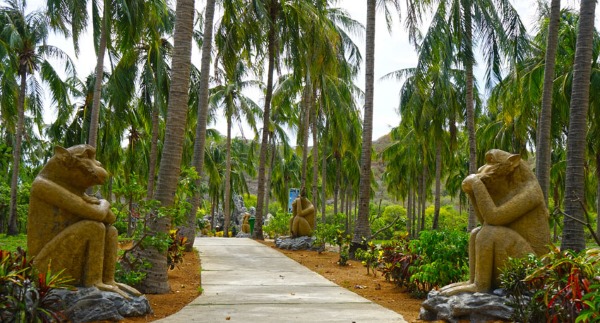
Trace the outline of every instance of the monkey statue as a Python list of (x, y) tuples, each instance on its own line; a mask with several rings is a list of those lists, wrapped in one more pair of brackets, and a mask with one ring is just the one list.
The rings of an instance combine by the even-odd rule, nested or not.
[(65, 273), (72, 277), (74, 286), (90, 287), (94, 286), (101, 290), (115, 292), (127, 298), (131, 295), (138, 296), (142, 294), (130, 286), (115, 282), (114, 277), (117, 258), (117, 231), (113, 224), (116, 218), (112, 212), (108, 201), (89, 196), (84, 192), (91, 186), (103, 184), (109, 174), (96, 159), (95, 147), (87, 145), (78, 145), (66, 149), (57, 145), (54, 155), (43, 168), (33, 182), (31, 190), (27, 234), (28, 254), (33, 257), (34, 266), (43, 274), (50, 266), (54, 272), (65, 268)]
[(249, 234), (251, 230), (249, 222), (250, 216), (250, 214), (246, 212), (243, 215), (242, 232), (248, 234)]
[(550, 241), (549, 216), (542, 191), (534, 174), (526, 163), (517, 155), (493, 148), (485, 154), (486, 164), (479, 168), (478, 173), (469, 175), (462, 183), (462, 188), (468, 196), (482, 225), (472, 230), (469, 242), (469, 263), (470, 277), (469, 281), (447, 285), (440, 290), (441, 295), (449, 296), (464, 292), (488, 292), (499, 286), (499, 278), (500, 271), (509, 257), (520, 258), (532, 252), (538, 256), (547, 253)]
[(316, 225), (315, 220), (315, 209), (313, 205), (306, 197), (305, 189), (302, 187), (300, 194), (292, 203), (292, 211), (293, 215), (290, 221), (290, 232), (293, 237), (311, 236), (314, 230)]

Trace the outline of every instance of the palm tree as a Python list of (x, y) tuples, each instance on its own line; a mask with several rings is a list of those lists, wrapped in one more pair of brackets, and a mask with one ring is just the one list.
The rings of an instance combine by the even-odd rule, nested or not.
[(553, 84), (556, 60), (556, 54), (558, 46), (558, 32), (560, 20), (560, 0), (551, 0), (550, 21), (548, 28), (547, 44), (545, 58), (544, 78), (542, 100), (542, 108), (539, 121), (539, 135), (536, 146), (536, 175), (547, 203), (548, 203), (548, 193), (550, 180), (551, 134), (552, 110), (552, 96)]
[[(10, 68), (5, 71), (2, 77), (10, 77), (19, 76), (19, 91), (17, 105), (17, 121), (13, 149), (13, 156), (8, 234), (13, 235), (18, 234), (17, 221), (17, 194), (25, 113), (26, 104), (33, 108), (36, 104), (41, 105), (38, 98), (26, 103), (28, 77), (40, 72), (41, 79), (49, 84), (54, 99), (60, 105), (68, 106), (68, 99), (66, 86), (62, 81), (52, 66), (45, 58), (52, 57), (66, 62), (66, 68), (69, 73), (74, 73), (74, 67), (67, 55), (57, 48), (46, 44), (49, 30), (47, 17), (44, 13), (37, 11), (25, 15), (25, 1), (9, 0), (6, 5), (0, 8), (1, 42), (9, 56)], [(35, 77), (29, 80), (33, 95), (36, 95), (39, 85)]]
[[(208, 108), (210, 63), (213, 34), (213, 25), (216, 0), (207, 0), (205, 8), (205, 14), (203, 30), (200, 75), (200, 80), (198, 98), (198, 113), (195, 136), (192, 166), (195, 167), (198, 174), (198, 179), (195, 184), (199, 188), (204, 171), (204, 152), (206, 144), (206, 134), (208, 115)], [(186, 229), (184, 233), (187, 239), (186, 250), (191, 251), (195, 238), (196, 214), (200, 201), (200, 192), (195, 192), (191, 199), (191, 210), (187, 216), (186, 223)]]
[(216, 86), (210, 100), (212, 105), (222, 105), (227, 124), (226, 155), (225, 189), (224, 212), (225, 220), (223, 232), (229, 232), (230, 217), (231, 185), (232, 160), (231, 153), (231, 130), (234, 120), (239, 121), (243, 116), (256, 133), (255, 116), (259, 115), (260, 107), (241, 92), (251, 86), (260, 85), (259, 82), (251, 80), (243, 80), (248, 72), (242, 61), (238, 60), (237, 56), (221, 57), (224, 67), (224, 71), (221, 71), (225, 80), (224, 84)]
[(569, 131), (567, 143), (567, 164), (565, 202), (565, 213), (569, 215), (564, 218), (564, 234), (561, 245), (561, 250), (569, 249), (579, 251), (585, 248), (585, 240), (582, 223), (584, 219), (583, 214), (585, 150), (586, 146), (587, 118), (589, 103), (591, 64), (593, 42), (596, 0), (583, 0), (581, 1), (573, 75), (573, 81), (570, 106)]
[[(410, 0), (407, 24), (409, 31), (409, 37), (415, 44), (420, 37), (419, 24), (423, 15), (429, 12), (430, 8), (435, 8), (434, 18), (444, 19), (441, 23), (435, 21), (431, 23), (439, 26), (447, 26), (451, 31), (451, 36), (459, 58), (465, 70), (466, 80), (465, 102), (466, 106), (466, 127), (468, 132), (469, 152), (469, 173), (477, 173), (477, 159), (474, 98), (474, 81), (473, 70), (475, 59), (473, 51), (475, 42), (480, 39), (486, 60), (486, 83), (489, 88), (495, 81), (500, 80), (501, 56), (509, 56), (511, 65), (519, 61), (526, 51), (527, 43), (525, 26), (524, 28), (517, 13), (508, 0), (440, 0), (432, 1)], [(476, 218), (472, 209), (469, 216), (469, 231), (476, 226)], [(474, 35), (472, 30), (476, 29), (481, 30)], [(473, 37), (478, 35), (479, 39)]]
[[(363, 120), (363, 128), (360, 170), (359, 204), (358, 215), (352, 241), (353, 245), (350, 252), (352, 258), (354, 255), (355, 248), (366, 248), (364, 241), (370, 239), (371, 231), (369, 221), (369, 207), (371, 196), (371, 156), (373, 116), (374, 80), (374, 61), (376, 10), (377, 2), (382, 0), (367, 0), (366, 39), (365, 82), (365, 102)], [(400, 11), (398, 0), (383, 0), (384, 6), (386, 13), (386, 19), (390, 17), (387, 6), (388, 2), (393, 5), (398, 12)], [(388, 29), (391, 28), (391, 21), (388, 20)]]
[[(194, 12), (194, 0), (178, 0), (176, 8), (176, 20), (174, 38), (173, 68), (172, 79), (169, 94), (168, 111), (163, 152), (160, 164), (155, 199), (159, 201), (164, 208), (173, 205), (181, 164), (184, 135), (187, 108), (189, 93), (189, 85), (191, 65), (191, 46), (193, 30)], [(140, 257), (149, 261), (152, 267), (145, 270), (147, 275), (140, 285), (141, 292), (149, 293), (167, 293), (170, 289), (168, 282), (166, 251), (160, 251), (155, 247), (148, 247), (140, 252)], [(167, 217), (161, 217), (147, 225), (151, 235), (167, 234), (171, 226), (171, 219)]]

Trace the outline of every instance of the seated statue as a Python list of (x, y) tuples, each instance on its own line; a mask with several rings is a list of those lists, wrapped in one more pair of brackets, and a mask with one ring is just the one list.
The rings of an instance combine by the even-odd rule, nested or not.
[(33, 264), (43, 274), (50, 268), (53, 273), (65, 268), (65, 273), (72, 277), (74, 286), (90, 287), (94, 286), (103, 291), (111, 291), (128, 298), (130, 294), (136, 296), (141, 295), (138, 291), (129, 286), (115, 282), (114, 277), (117, 258), (117, 230), (112, 224), (116, 219), (110, 208), (109, 201), (89, 196), (84, 192), (91, 186), (103, 184), (109, 174), (95, 158), (96, 149), (88, 145), (77, 145), (67, 149), (57, 146), (54, 154), (32, 183), (27, 232), (28, 254), (33, 257)]
[(304, 187), (300, 193), (300, 194), (292, 203), (292, 212), (293, 216), (290, 220), (290, 232), (293, 237), (311, 236), (314, 230), (316, 225), (315, 220), (315, 209), (311, 202), (305, 197), (306, 195)]
[(547, 209), (542, 191), (534, 174), (519, 155), (510, 154), (501, 150), (493, 149), (485, 154), (486, 164), (479, 169), (477, 174), (471, 174), (462, 181), (462, 188), (468, 196), (482, 225), (471, 232), (469, 243), (469, 263), (470, 277), (469, 281), (447, 285), (440, 290), (440, 294), (448, 296), (464, 292), (488, 292), (498, 287), (500, 271), (509, 257), (518, 259), (532, 252), (539, 256), (547, 253), (550, 235)]
[(242, 228), (242, 232), (245, 233), (249, 234), (250, 232), (250, 226), (249, 222), (250, 214), (246, 212), (245, 214), (244, 212), (243, 219)]

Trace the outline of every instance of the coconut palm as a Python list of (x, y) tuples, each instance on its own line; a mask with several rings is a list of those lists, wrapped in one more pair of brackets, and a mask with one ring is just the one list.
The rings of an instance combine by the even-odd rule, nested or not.
[(593, 42), (596, 0), (582, 0), (581, 2), (574, 64), (573, 69), (573, 81), (569, 116), (569, 131), (567, 143), (567, 166), (565, 190), (565, 213), (570, 215), (564, 218), (564, 226), (561, 250), (569, 249), (578, 251), (585, 248), (585, 240), (582, 223), (583, 219), (584, 177), (587, 119), (589, 103), (591, 65)]
[[(183, 147), (185, 125), (189, 93), (189, 85), (191, 65), (191, 47), (194, 17), (194, 0), (178, 0), (176, 8), (176, 20), (174, 36), (173, 69), (169, 94), (168, 111), (163, 152), (160, 164), (155, 199), (159, 201), (163, 207), (168, 207), (173, 204), (181, 167)], [(168, 282), (166, 251), (161, 251), (154, 247), (149, 247), (139, 252), (139, 256), (149, 261), (152, 267), (145, 270), (147, 275), (140, 285), (141, 291), (148, 293), (167, 293), (170, 289)], [(147, 225), (151, 235), (167, 235), (171, 226), (171, 219), (167, 217), (161, 217)]]
[[(466, 84), (465, 100), (466, 108), (466, 125), (469, 141), (469, 173), (477, 173), (477, 159), (474, 99), (474, 84), (473, 67), (475, 63), (474, 44), (480, 42), (486, 61), (486, 83), (489, 88), (501, 78), (500, 72), (502, 56), (509, 57), (509, 63), (513, 64), (519, 61), (526, 51), (527, 44), (526, 31), (516, 11), (508, 0), (448, 0), (428, 1), (412, 0), (408, 6), (407, 21), (409, 32), (409, 37), (415, 44), (420, 37), (419, 25), (422, 17), (434, 8), (434, 18), (444, 19), (440, 22), (432, 21), (432, 25), (447, 26), (451, 32), (451, 37), (454, 39), (456, 54), (464, 67)], [(469, 231), (476, 226), (476, 218), (472, 209), (469, 216)], [(475, 29), (480, 30), (476, 34), (472, 33)]]
[(232, 157), (231, 140), (232, 142), (231, 131), (234, 121), (241, 121), (241, 117), (245, 119), (248, 125), (256, 132), (256, 128), (255, 117), (260, 115), (260, 109), (257, 104), (244, 94), (243, 91), (251, 87), (260, 85), (260, 82), (252, 80), (245, 80), (248, 70), (241, 60), (236, 59), (236, 56), (221, 57), (224, 70), (220, 71), (218, 79), (222, 77), (224, 80), (223, 84), (217, 85), (213, 90), (210, 100), (211, 105), (222, 106), (227, 124), (227, 129), (226, 150), (227, 154), (226, 158), (224, 214), (225, 218), (224, 228), (224, 232), (229, 232), (230, 216)]
[(46, 44), (49, 32), (47, 16), (39, 10), (25, 14), (25, 1), (11, 0), (4, 6), (0, 7), (1, 44), (6, 52), (9, 65), (1, 77), (19, 77), (17, 108), (17, 120), (13, 148), (13, 156), (8, 234), (13, 235), (18, 234), (17, 221), (17, 190), (21, 157), (25, 118), (25, 111), (26, 107), (39, 112), (35, 115), (41, 116), (41, 100), (39, 90), (40, 84), (34, 75), (38, 73), (42, 80), (48, 84), (53, 98), (58, 105), (68, 105), (67, 87), (46, 58), (57, 58), (65, 63), (66, 70), (70, 74), (74, 74), (74, 67), (68, 56), (58, 48)]

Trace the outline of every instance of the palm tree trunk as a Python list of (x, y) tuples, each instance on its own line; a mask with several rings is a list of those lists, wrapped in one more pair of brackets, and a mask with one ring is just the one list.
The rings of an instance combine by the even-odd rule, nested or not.
[[(315, 207), (315, 211), (318, 210), (318, 200), (319, 202), (318, 193), (318, 155), (317, 118), (317, 112), (315, 100), (316, 98), (316, 89), (314, 86), (313, 93), (311, 102), (312, 110), (311, 124), (312, 126), (312, 139), (313, 143), (312, 150), (313, 172), (312, 185), (312, 200)], [(315, 223), (314, 224), (316, 228), (316, 224), (317, 214), (316, 213), (314, 219)]]
[(18, 103), (18, 113), (17, 126), (15, 138), (15, 144), (13, 148), (13, 162), (11, 182), (11, 193), (9, 205), (9, 217), (7, 235), (11, 236), (18, 235), (19, 232), (17, 222), (18, 215), (17, 210), (18, 183), (22, 146), (22, 140), (24, 128), (24, 116), (26, 87), (27, 71), (27, 65), (21, 65), (19, 70), (20, 80), (20, 85)]
[(550, 18), (545, 59), (545, 65), (541, 114), (538, 128), (539, 134), (536, 151), (536, 175), (543, 193), (547, 206), (550, 182), (551, 154), (551, 132), (552, 110), (552, 102), (553, 84), (557, 50), (558, 44), (558, 30), (560, 18), (560, 0), (552, 0), (551, 5)]
[(149, 160), (148, 184), (147, 187), (147, 199), (152, 199), (153, 197), (155, 181), (156, 171), (156, 167), (158, 155), (158, 147), (159, 125), (159, 108), (158, 95), (155, 95), (155, 99), (154, 106), (152, 114), (152, 129), (151, 146), (151, 150)]
[[(194, 14), (194, 0), (178, 0), (176, 7), (176, 21), (174, 37), (174, 51), (172, 63), (172, 79), (169, 94), (168, 112), (165, 133), (164, 146), (158, 174), (158, 180), (155, 197), (163, 207), (169, 207), (173, 205), (177, 184), (179, 179), (183, 147), (185, 125), (188, 99), (191, 62), (191, 51)], [(141, 293), (166, 293), (170, 291), (168, 281), (166, 251), (161, 251), (154, 247), (149, 246), (139, 252), (139, 257), (148, 261), (152, 267), (141, 269), (146, 273), (146, 277), (139, 285)], [(171, 217), (162, 217), (148, 223), (149, 235), (155, 236), (168, 234), (171, 224)]]
[(310, 118), (310, 81), (310, 77), (308, 76), (304, 90), (303, 99), (304, 115), (302, 119), (302, 156), (301, 179), (301, 188), (306, 189), (306, 180), (308, 168), (307, 162), (308, 158), (308, 145)]
[(341, 157), (339, 156), (339, 152), (336, 151), (335, 155), (336, 163), (336, 177), (334, 187), (334, 215), (335, 217), (338, 213), (338, 200), (340, 187), (341, 177)]
[(321, 182), (322, 183), (321, 190), (321, 197), (322, 205), (321, 203), (322, 217), (322, 223), (326, 223), (326, 213), (325, 215), (326, 207), (326, 184), (327, 162), (327, 145), (323, 137), (328, 131), (328, 121), (326, 121), (325, 130), (324, 135), (321, 136), (322, 147), (322, 151)]
[(374, 65), (375, 59), (374, 54), (375, 42), (376, 0), (367, 0), (367, 13), (365, 77), (365, 100), (361, 156), (359, 194), (359, 208), (357, 221), (350, 251), (350, 257), (354, 259), (354, 251), (358, 248), (366, 249), (365, 241), (371, 239), (371, 231), (369, 221), (369, 208), (371, 188), (370, 182), (371, 168), (371, 154), (373, 114), (374, 80)]
[[(208, 113), (208, 94), (210, 67), (210, 63), (213, 33), (213, 25), (216, 0), (207, 0), (205, 11), (205, 16), (203, 30), (203, 39), (201, 59), (201, 70), (198, 99), (198, 113), (194, 145), (193, 160), (192, 162), (198, 174), (198, 178), (195, 182), (195, 187), (200, 187), (202, 179), (204, 162), (204, 153), (206, 141), (206, 132)], [(186, 228), (184, 234), (187, 239), (186, 247), (186, 251), (192, 251), (195, 235), (195, 226), (197, 210), (200, 204), (200, 191), (195, 191), (190, 201), (191, 209), (186, 218)]]
[(270, 137), (269, 141), (271, 141), (270, 150), (268, 153), (270, 154), (269, 171), (268, 171), (266, 187), (265, 192), (265, 212), (268, 213), (269, 211), (270, 195), (272, 183), (272, 178), (274, 161), (276, 152), (275, 137), (270, 133), (269, 137)]
[(263, 127), (259, 159), (259, 164), (257, 190), (257, 203), (255, 219), (255, 225), (253, 237), (256, 239), (264, 240), (262, 227), (263, 223), (265, 184), (265, 170), (269, 130), (271, 102), (273, 91), (273, 78), (275, 63), (277, 30), (276, 30), (278, 11), (278, 0), (271, 0), (269, 6), (269, 13), (271, 26), (268, 33), (268, 64), (267, 83), (263, 115)]
[[(467, 119), (466, 121), (468, 133), (469, 151), (469, 174), (477, 173), (476, 143), (474, 100), (473, 90), (474, 82), (473, 69), (474, 61), (472, 50), (473, 50), (472, 37), (472, 23), (471, 8), (469, 4), (468, 8), (462, 8), (465, 12), (465, 39), (467, 52), (464, 56), (466, 57), (464, 62), (466, 74), (466, 107)], [(477, 226), (477, 220), (474, 209), (471, 205), (469, 209), (468, 230), (469, 232)]]
[(435, 173), (435, 187), (434, 210), (434, 215), (433, 220), (432, 229), (435, 230), (439, 228), (440, 203), (441, 189), (441, 166), (442, 162), (441, 145), (441, 140), (436, 138), (436, 153), (435, 168), (436, 166)]
[(569, 130), (567, 142), (567, 162), (565, 192), (565, 212), (575, 219), (564, 216), (564, 226), (561, 250), (569, 249), (579, 251), (585, 248), (585, 241), (583, 225), (579, 222), (584, 220), (582, 207), (580, 203), (584, 203), (584, 172), (587, 126), (587, 118), (589, 106), (589, 97), (592, 53), (596, 0), (581, 0), (575, 58), (573, 69), (572, 93), (570, 107)]
[(99, 116), (101, 92), (103, 77), (103, 72), (104, 58), (107, 45), (107, 42), (109, 7), (112, 3), (108, 0), (104, 0), (104, 5), (102, 23), (100, 38), (98, 47), (97, 60), (95, 72), (95, 80), (92, 105), (91, 117), (88, 138), (88, 144), (93, 147), (96, 147), (97, 141), (99, 122)]
[(597, 212), (596, 227), (596, 236), (600, 236), (600, 152), (596, 152), (596, 179), (599, 180), (598, 184), (597, 185), (597, 192), (596, 199), (597, 197), (596, 203), (597, 209), (596, 207)]
[(420, 231), (423, 231), (425, 228), (425, 223), (426, 203), (427, 187), (428, 169), (427, 164), (423, 164), (422, 186), (421, 207), (421, 220)]
[(408, 233), (410, 238), (414, 238), (412, 231), (412, 220), (413, 216), (412, 211), (412, 188), (409, 187), (408, 193), (407, 204), (407, 222), (406, 224)]
[(230, 222), (231, 212), (230, 208), (231, 200), (231, 130), (232, 124), (230, 114), (227, 117), (227, 140), (226, 147), (227, 145), (226, 154), (226, 170), (225, 177), (224, 218), (224, 237), (228, 237)]

